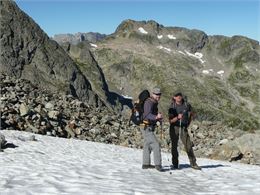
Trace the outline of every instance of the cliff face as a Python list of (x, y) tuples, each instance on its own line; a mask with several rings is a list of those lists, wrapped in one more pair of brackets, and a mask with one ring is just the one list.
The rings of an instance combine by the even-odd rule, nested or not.
[(74, 61), (69, 56), (55, 41), (51, 40), (29, 16), (19, 9), (19, 7), (12, 1), (0, 1), (0, 12), (1, 24), (0, 28), (1, 58), (0, 62), (1, 72), (8, 74), (8, 75), (26, 79), (39, 86), (53, 90), (71, 94), (78, 97), (83, 100), (90, 101), (96, 101), (97, 97), (93, 91), (90, 83), (86, 77), (81, 72)]

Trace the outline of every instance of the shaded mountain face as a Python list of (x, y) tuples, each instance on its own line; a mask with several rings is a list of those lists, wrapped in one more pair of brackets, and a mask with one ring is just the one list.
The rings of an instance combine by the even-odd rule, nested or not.
[(59, 91), (71, 94), (83, 100), (96, 102), (98, 98), (95, 92), (92, 91), (91, 85), (87, 78), (81, 72), (77, 65), (57, 43), (49, 38), (33, 20), (21, 10), (19, 8), (13, 1), (0, 1), (0, 9), (1, 27), (0, 25), (1, 58), (0, 62), (1, 72), (19, 78), (23, 78), (29, 80), (35, 84), (51, 90)]
[(97, 43), (95, 42), (100, 41), (106, 37), (106, 35), (105, 34), (95, 33), (94, 32), (82, 33), (78, 32), (80, 33), (70, 34), (58, 34), (54, 35), (53, 40), (54, 40), (60, 44), (67, 43), (71, 43), (69, 44), (75, 45), (81, 42), (86, 41), (93, 43)]
[(161, 87), (163, 93), (160, 110), (163, 110), (166, 118), (168, 107), (171, 101), (172, 95), (176, 92), (181, 91), (188, 97), (188, 101), (192, 104), (198, 120), (203, 120), (220, 121), (231, 126), (240, 128), (246, 130), (252, 130), (259, 129), (260, 101), (260, 68), (259, 61), (260, 51), (259, 42), (240, 36), (227, 37), (223, 36), (209, 36), (201, 31), (175, 27), (165, 27), (153, 21), (145, 21), (139, 22), (131, 20), (126, 20), (119, 25), (115, 32), (96, 44), (92, 51), (97, 62), (102, 69), (104, 73), (110, 88), (118, 93), (136, 97), (141, 90), (146, 89), (150, 89), (156, 86)]
[(60, 44), (69, 55), (75, 62), (81, 71), (89, 80), (93, 89), (108, 107), (112, 108), (113, 107), (121, 111), (123, 107), (126, 106), (131, 108), (132, 106), (132, 100), (130, 99), (125, 98), (121, 95), (114, 92), (110, 90), (108, 85), (104, 74), (103, 71), (99, 65), (96, 61), (91, 51), (89, 50), (92, 50), (97, 47), (96, 45), (87, 41), (83, 41), (75, 45), (68, 43), (66, 43)]

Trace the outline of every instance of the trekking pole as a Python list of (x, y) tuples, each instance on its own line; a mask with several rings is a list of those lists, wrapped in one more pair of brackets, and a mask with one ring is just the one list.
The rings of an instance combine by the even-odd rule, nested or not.
[(160, 134), (160, 138), (162, 141), (163, 137), (163, 132), (162, 121), (160, 121), (160, 132), (161, 130)]
[[(181, 117), (179, 124), (179, 135), (181, 135), (181, 127), (182, 119)], [(186, 111), (185, 110), (181, 113), (184, 114)]]
[(180, 118), (179, 127), (179, 137), (181, 133), (181, 120)]

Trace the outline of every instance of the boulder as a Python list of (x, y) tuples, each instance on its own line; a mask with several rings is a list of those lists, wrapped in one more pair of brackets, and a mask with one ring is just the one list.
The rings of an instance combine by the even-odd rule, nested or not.
[(210, 156), (210, 157), (214, 159), (225, 160), (234, 161), (238, 161), (249, 164), (255, 164), (260, 165), (260, 134), (253, 134), (247, 133), (249, 134), (245, 134), (240, 137), (235, 139), (235, 140), (228, 142), (215, 148), (213, 152)]

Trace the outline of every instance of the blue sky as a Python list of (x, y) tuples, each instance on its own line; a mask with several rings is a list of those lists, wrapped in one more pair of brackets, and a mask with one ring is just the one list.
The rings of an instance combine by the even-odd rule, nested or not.
[(224, 35), (226, 36), (241, 35), (260, 41), (260, 0), (199, 0), (167, 0), (169, 1), (161, 0), (134, 0), (130, 1), (124, 0), (91, 0), (53, 0), (55, 1), (47, 0), (16, 0), (19, 7), (36, 21), (49, 36), (62, 33), (91, 32), (97, 32), (107, 34), (113, 33), (121, 22), (126, 19), (141, 20), (153, 20), (165, 26), (172, 26), (185, 27), (189, 29), (198, 29), (203, 31), (209, 35)]

